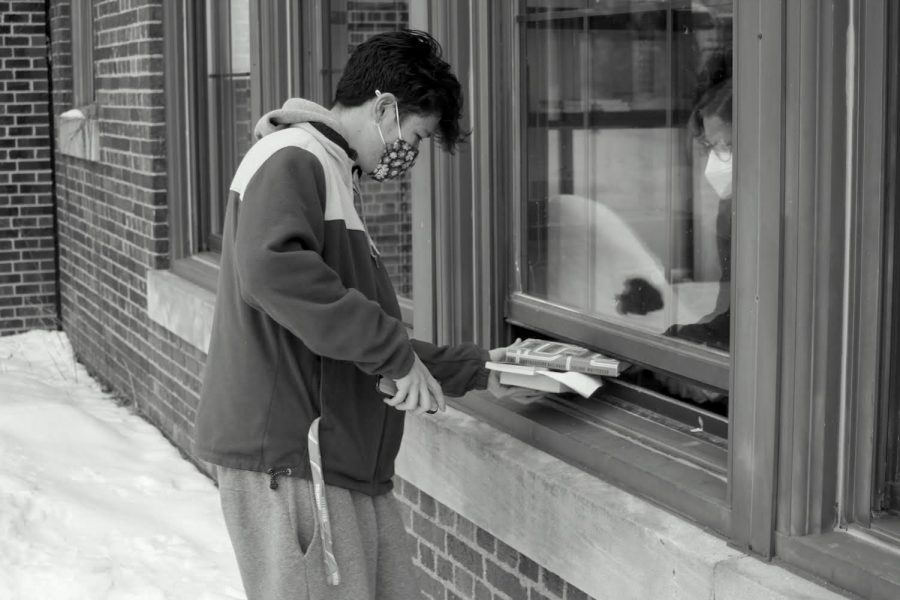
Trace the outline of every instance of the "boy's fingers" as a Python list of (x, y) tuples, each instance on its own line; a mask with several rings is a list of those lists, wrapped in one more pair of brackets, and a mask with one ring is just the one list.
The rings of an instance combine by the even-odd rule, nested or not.
[(388, 398), (384, 400), (387, 404), (391, 406), (396, 407), (400, 404), (405, 400), (408, 393), (408, 389), (398, 389), (398, 391), (392, 398)]
[(417, 406), (413, 414), (420, 415), (432, 409), (431, 397), (427, 385), (422, 385), (420, 389), (418, 406)]
[(435, 403), (428, 412), (446, 411), (446, 404), (440, 384), (433, 378), (428, 378), (428, 386)]
[(424, 413), (433, 409), (437, 406), (426, 379), (423, 384), (420, 390), (419, 413), (420, 414)]
[(419, 400), (419, 394), (420, 382), (417, 381), (411, 385), (407, 396), (404, 402), (398, 405), (399, 410), (409, 411), (414, 409), (418, 406)]
[(428, 397), (427, 386), (424, 381), (421, 381), (417, 390), (417, 393), (415, 397), (415, 402), (411, 409), (414, 410), (418, 410), (421, 408), (427, 409), (428, 405)]

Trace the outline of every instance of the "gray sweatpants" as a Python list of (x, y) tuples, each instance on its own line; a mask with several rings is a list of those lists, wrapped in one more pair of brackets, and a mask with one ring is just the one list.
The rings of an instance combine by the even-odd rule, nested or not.
[(396, 500), (391, 493), (375, 497), (327, 485), (326, 496), (330, 512), (334, 551), (342, 579), (338, 586), (327, 586), (320, 533), (315, 508), (312, 481), (294, 477), (279, 477), (277, 490), (269, 489), (270, 477), (263, 473), (218, 467), (218, 476), (221, 504), (248, 600), (413, 600), (419, 598), (411, 556), (411, 541), (401, 521)]

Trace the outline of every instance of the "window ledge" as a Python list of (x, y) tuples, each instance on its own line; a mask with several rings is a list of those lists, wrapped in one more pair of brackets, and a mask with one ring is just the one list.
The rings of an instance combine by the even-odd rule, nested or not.
[(150, 319), (202, 351), (208, 353), (216, 296), (214, 291), (172, 271), (166, 270), (152, 270), (147, 272), (147, 311)]
[(100, 161), (99, 121), (96, 115), (96, 105), (88, 105), (86, 106), (73, 108), (60, 114), (57, 120), (57, 147), (61, 154), (93, 161)]
[(398, 475), (485, 530), (594, 597), (628, 598), (750, 598), (835, 600), (843, 597), (775, 564), (762, 562), (728, 546), (725, 541), (692, 523), (543, 452), (459, 410), (450, 409), (439, 417), (408, 417), (403, 445), (397, 463)]
[(596, 410), (572, 412), (554, 401), (541, 400), (525, 403), (473, 393), (457, 401), (457, 406), (479, 419), (495, 426), (535, 449), (546, 452), (595, 476), (645, 498), (653, 499), (670, 510), (723, 535), (730, 530), (730, 513), (727, 485), (727, 457), (722, 450), (653, 420), (622, 411), (614, 406), (599, 402)]

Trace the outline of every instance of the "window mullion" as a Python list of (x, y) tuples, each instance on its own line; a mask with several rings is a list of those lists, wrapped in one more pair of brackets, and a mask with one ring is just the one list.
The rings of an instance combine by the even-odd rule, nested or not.
[[(476, 283), (475, 253), (475, 224), (473, 220), (472, 165), (460, 156), (452, 156), (435, 151), (432, 155), (434, 174), (435, 237), (437, 252), (437, 288), (435, 308), (437, 341), (443, 344), (473, 341), (476, 336), (474, 312), (476, 308), (474, 291)], [(468, 4), (433, 3), (431, 33), (446, 50), (448, 63), (455, 65), (456, 75), (461, 82), (469, 81), (470, 58), (467, 33), (470, 29)], [(461, 127), (471, 129), (471, 109), (468, 102), (464, 106)]]
[(785, 118), (784, 197), (783, 307), (779, 320), (782, 329), (780, 389), (781, 397), (778, 470), (778, 532), (784, 536), (802, 536), (829, 531), (836, 524), (840, 437), (839, 425), (843, 380), (845, 235), (847, 137), (847, 110), (845, 90), (848, 16), (848, 3), (836, 3), (837, 11), (815, 3), (785, 3), (786, 24), (785, 71)]
[(885, 198), (884, 175), (889, 170), (885, 160), (885, 102), (887, 71), (885, 49), (887, 26), (886, 4), (881, 0), (873, 0), (860, 6), (860, 26), (865, 34), (859, 37), (857, 82), (858, 138), (855, 145), (853, 172), (854, 180), (852, 202), (854, 218), (855, 242), (851, 250), (853, 269), (851, 281), (852, 314), (849, 344), (854, 361), (849, 367), (848, 404), (852, 411), (848, 424), (848, 441), (846, 507), (841, 516), (867, 527), (870, 523), (874, 507), (875, 462), (878, 434), (876, 427), (880, 399), (885, 397), (887, 389), (880, 374), (889, 372), (889, 364), (879, 360), (882, 350), (889, 348), (881, 343), (883, 334), (889, 339), (882, 302), (891, 298), (883, 295), (882, 280), (891, 280), (884, 277), (883, 253), (885, 229)]
[(735, 2), (735, 91), (734, 98), (735, 130), (735, 196), (741, 200), (734, 203), (736, 225), (732, 238), (733, 273), (731, 421), (730, 442), (731, 540), (738, 546), (766, 557), (774, 552), (775, 487), (778, 411), (778, 360), (779, 324), (782, 196), (783, 126), (783, 104), (772, 100), (782, 98), (784, 87), (784, 2), (776, 4), (760, 0)]

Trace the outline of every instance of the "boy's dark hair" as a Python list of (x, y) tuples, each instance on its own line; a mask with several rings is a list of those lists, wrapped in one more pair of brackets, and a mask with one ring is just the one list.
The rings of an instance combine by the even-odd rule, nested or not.
[(459, 128), (463, 102), (461, 86), (448, 63), (441, 58), (442, 48), (428, 33), (412, 30), (402, 30), (375, 35), (357, 46), (349, 58), (336, 90), (334, 103), (347, 107), (359, 106), (375, 96), (375, 91), (389, 92), (397, 96), (401, 117), (410, 113), (420, 115), (438, 115), (440, 120), (435, 136), (444, 148), (451, 152), (468, 135)]

